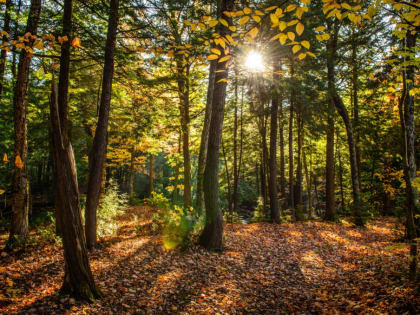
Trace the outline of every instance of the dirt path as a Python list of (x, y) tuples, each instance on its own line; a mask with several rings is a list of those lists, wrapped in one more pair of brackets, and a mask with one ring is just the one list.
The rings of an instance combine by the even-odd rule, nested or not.
[[(370, 222), (366, 229), (355, 228), (349, 224), (303, 223), (276, 225), (268, 224), (227, 225), (225, 229), (226, 250), (221, 254), (207, 252), (197, 246), (184, 252), (164, 249), (160, 235), (152, 233), (150, 217), (153, 210), (146, 207), (132, 207), (120, 219), (121, 226), (118, 235), (102, 240), (100, 248), (94, 250), (90, 255), (92, 269), (98, 284), (107, 296), (93, 304), (82, 303), (57, 295), (63, 274), (62, 247), (54, 244), (35, 245), (26, 252), (0, 258), (0, 313), (11, 314), (19, 313), (50, 314), (56, 313), (91, 314), (285, 314), (297, 313), (312, 314), (326, 313), (381, 314), (400, 314), (420, 308), (420, 297), (414, 295), (414, 288), (407, 284), (405, 270), (407, 263), (407, 245), (395, 243), (398, 233), (392, 220), (384, 219)], [(4, 246), (6, 235), (1, 235), (0, 247)]]

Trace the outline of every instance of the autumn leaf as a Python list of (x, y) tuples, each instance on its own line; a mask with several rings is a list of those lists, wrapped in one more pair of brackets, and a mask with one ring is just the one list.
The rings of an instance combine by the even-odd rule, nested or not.
[(72, 46), (75, 47), (81, 48), (81, 41), (79, 37), (75, 37), (72, 41)]
[(22, 167), (24, 166), (20, 156), (18, 154), (15, 159), (15, 166), (20, 169), (24, 168)]

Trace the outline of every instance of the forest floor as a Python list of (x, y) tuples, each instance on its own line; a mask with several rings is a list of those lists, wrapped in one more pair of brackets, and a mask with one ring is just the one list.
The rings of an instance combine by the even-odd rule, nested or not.
[[(153, 209), (140, 206), (129, 208), (120, 219), (120, 229), (117, 235), (101, 240), (100, 247), (90, 252), (90, 260), (93, 273), (98, 285), (106, 293), (106, 297), (90, 305), (58, 294), (63, 274), (62, 246), (54, 243), (35, 243), (24, 252), (2, 253), (0, 259), (0, 313), (9, 314), (92, 314), (253, 314), (321, 314), (349, 313), (354, 314), (393, 314), (414, 313), (420, 309), (420, 297), (406, 279), (408, 252), (407, 245), (398, 242), (402, 234), (401, 228), (394, 219), (383, 218), (370, 222), (366, 228), (357, 228), (349, 223), (333, 224), (321, 222), (308, 222), (277, 225), (265, 223), (241, 225), (228, 223), (225, 228), (225, 251), (221, 253), (210, 253), (196, 246), (185, 251), (165, 249), (159, 234), (152, 233), (150, 219)], [(7, 235), (0, 235), (0, 248), (3, 248)]]

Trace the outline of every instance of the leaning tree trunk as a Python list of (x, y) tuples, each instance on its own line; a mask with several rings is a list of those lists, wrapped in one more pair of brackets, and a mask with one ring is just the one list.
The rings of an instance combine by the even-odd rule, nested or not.
[[(4, 78), (6, 62), (7, 54), (7, 50), (2, 48), (0, 56), (0, 99), (2, 94), (4, 86)], [(4, 18), (3, 31), (7, 33), (8, 34), (10, 34), (10, 11), (12, 10), (13, 2), (10, 0), (6, 2)], [(2, 40), (2, 45), (7, 45), (8, 43), (8, 37), (7, 35), (3, 35)]]
[[(207, 152), (207, 159), (204, 173), (203, 182), (204, 196), (206, 212), (206, 221), (204, 229), (200, 237), (200, 244), (206, 248), (212, 250), (221, 250), (223, 245), (222, 243), (223, 229), (223, 219), (219, 201), (218, 173), (219, 167), (219, 159), (220, 145), (222, 133), (226, 92), (227, 82), (223, 82), (228, 79), (228, 71), (226, 61), (222, 62), (218, 62), (215, 67), (215, 72), (214, 87), (212, 95), (212, 101)], [(219, 5), (217, 15), (221, 17), (224, 11), (232, 11), (234, 4), (234, 0), (222, 0)], [(232, 33), (229, 29), (220, 24), (216, 27), (216, 31), (222, 36)], [(221, 58), (225, 55), (225, 50), (221, 49), (222, 53)], [(226, 18), (231, 25), (231, 18)]]
[(64, 252), (65, 272), (61, 292), (70, 294), (75, 297), (90, 301), (101, 296), (101, 292), (95, 284), (91, 271), (88, 259), (85, 236), (83, 229), (75, 162), (74, 155), (69, 135), (69, 124), (67, 120), (70, 55), (70, 48), (72, 24), (72, 0), (65, 0), (63, 18), (63, 36), (67, 36), (68, 40), (62, 44), (60, 63), (59, 86), (57, 91), (53, 77), (50, 107), (50, 116), (52, 127), (52, 144), (56, 178), (54, 182), (57, 186), (55, 191), (57, 192), (55, 204), (57, 208), (58, 220), (61, 226)]
[(105, 59), (102, 83), (102, 91), (99, 109), (99, 115), (94, 139), (90, 156), (91, 161), (90, 165), (86, 203), (86, 224), (85, 228), (86, 238), (88, 248), (94, 247), (96, 243), (97, 233), (97, 218), (96, 214), (99, 201), (101, 184), (103, 173), (103, 168), (107, 147), (108, 130), (107, 132), (112, 90), (112, 83), (114, 72), (114, 58), (116, 43), (116, 35), (118, 24), (118, 18), (119, 0), (110, 0), (110, 10), (108, 24), (108, 30), (105, 51)]
[[(269, 171), (270, 172), (269, 181), (270, 207), (271, 219), (272, 221), (278, 224), (281, 223), (280, 213), (279, 210), (277, 196), (277, 167), (276, 163), (277, 157), (277, 122), (278, 116), (279, 96), (276, 90), (272, 97), (270, 128), (270, 148)], [(274, 74), (274, 82), (278, 82), (278, 74)], [(273, 72), (279, 71), (277, 64)]]
[[(415, 132), (414, 96), (410, 92), (415, 88), (415, 67), (412, 62), (403, 72), (403, 94), (399, 102), (400, 112), (400, 120), (402, 129), (403, 141), (404, 165), (404, 178), (406, 186), (406, 195), (407, 217), (406, 225), (407, 229), (407, 237), (410, 242), (410, 279), (415, 281), (417, 268), (417, 252), (416, 229), (414, 218), (416, 208), (418, 201), (418, 192), (415, 184), (416, 176), (416, 163)], [(416, 38), (417, 34), (412, 34), (411, 31), (407, 31), (405, 41), (405, 48), (408, 56), (415, 56), (413, 51), (416, 46)], [(411, 59), (414, 57), (407, 57)]]
[[(13, 103), (14, 113), (14, 154), (13, 189), (12, 216), (9, 239), (8, 245), (13, 246), (16, 237), (21, 241), (26, 239), (28, 235), (29, 188), (29, 182), (26, 163), (27, 155), (27, 98), (31, 57), (24, 48), (20, 53), (17, 78), (15, 86)], [(25, 33), (36, 35), (41, 11), (42, 0), (32, 0)], [(34, 40), (30, 37), (25, 36), (28, 41), (27, 46), (32, 47)]]
[(328, 81), (328, 86), (330, 97), (333, 101), (335, 107), (342, 118), (346, 128), (347, 137), (349, 152), (352, 184), (353, 200), (353, 208), (355, 219), (355, 225), (364, 226), (364, 219), (362, 213), (360, 201), (360, 191), (358, 174), (359, 174), (357, 163), (353, 129), (351, 123), (347, 110), (340, 96), (339, 96), (335, 86), (335, 59), (337, 48), (338, 25), (337, 22), (334, 26), (334, 33), (331, 37), (327, 45), (327, 59)]

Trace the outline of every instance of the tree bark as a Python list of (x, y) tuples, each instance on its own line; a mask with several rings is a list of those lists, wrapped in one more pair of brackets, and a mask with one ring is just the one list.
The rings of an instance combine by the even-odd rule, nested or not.
[(303, 193), (302, 158), (303, 136), (303, 127), (302, 106), (299, 102), (297, 108), (298, 109), (297, 114), (297, 131), (298, 135), (297, 144), (298, 148), (297, 153), (297, 159), (296, 182), (296, 195), (297, 193), (296, 199), (297, 203), (295, 211), (295, 216), (297, 221), (301, 221), (304, 220)]
[(86, 203), (86, 218), (85, 227), (86, 239), (88, 248), (92, 248), (96, 245), (97, 233), (97, 219), (96, 214), (100, 196), (100, 190), (103, 173), (103, 166), (107, 149), (108, 131), (108, 123), (112, 92), (112, 83), (114, 72), (114, 59), (116, 43), (116, 36), (118, 24), (118, 18), (119, 0), (111, 0), (106, 44), (105, 49), (105, 58), (102, 83), (101, 99), (99, 109), (99, 115), (91, 152), (90, 157), (92, 160), (90, 167)]
[(234, 120), (233, 151), (233, 190), (231, 199), (232, 205), (230, 208), (234, 213), (237, 213), (238, 191), (239, 175), (238, 168), (239, 170), (238, 161), (238, 104), (238, 77), (237, 79), (238, 74), (236, 64), (235, 67), (235, 75), (234, 98), (235, 96), (234, 103)]
[(346, 128), (348, 146), (349, 150), (352, 183), (353, 201), (353, 211), (355, 218), (355, 224), (359, 226), (364, 226), (365, 222), (362, 213), (360, 201), (360, 194), (358, 173), (354, 135), (348, 112), (343, 102), (336, 89), (335, 82), (335, 59), (337, 48), (338, 23), (335, 23), (334, 28), (334, 34), (330, 38), (327, 45), (327, 59), (328, 81), (328, 86), (330, 97), (333, 101), (335, 107), (342, 118)]
[[(277, 167), (276, 163), (277, 157), (277, 123), (278, 115), (279, 99), (279, 95), (275, 89), (272, 99), (271, 113), (270, 124), (270, 148), (269, 171), (270, 171), (269, 182), (270, 206), (271, 220), (277, 224), (281, 223), (280, 213), (279, 210), (277, 196)], [(274, 82), (278, 82), (278, 74), (274, 74)], [(277, 64), (273, 72), (275, 72), (280, 70)]]
[(284, 141), (284, 118), (282, 102), (280, 102), (279, 107), (279, 138), (280, 160), (280, 192), (282, 201), (282, 205), (280, 206), (284, 209), (285, 208), (286, 194), (286, 190), (285, 169), (285, 162)]
[[(176, 161), (175, 179), (174, 186), (173, 194), (172, 199), (173, 204), (176, 205), (178, 202), (179, 189), (178, 189), (180, 170), (179, 161)], [(178, 153), (182, 152), (181, 151), (181, 144), (182, 140), (181, 137), (181, 133), (179, 136), (178, 149)]]
[[(14, 159), (13, 184), (12, 217), (8, 245), (12, 246), (17, 244), (15, 242), (16, 238), (24, 242), (28, 235), (28, 230), (29, 192), (29, 182), (26, 163), (27, 157), (27, 98), (31, 57), (25, 49), (21, 49), (18, 68), (18, 72), (15, 86), (13, 103), (14, 113)], [(42, 0), (32, 0), (26, 27), (25, 32), (36, 36), (41, 10)], [(29, 37), (26, 45), (31, 47), (35, 40)]]
[(305, 173), (305, 179), (307, 192), (308, 204), (308, 211), (307, 209), (308, 214), (308, 218), (312, 219), (312, 186), (311, 179), (312, 175), (308, 170), (307, 162), (306, 157), (305, 150), (306, 149), (302, 148), (303, 162)]
[(326, 153), (326, 189), (325, 193), (326, 197), (326, 207), (325, 220), (331, 221), (335, 221), (337, 218), (335, 200), (335, 173), (334, 150), (334, 140), (335, 134), (334, 123), (334, 119), (333, 115), (334, 107), (332, 100), (330, 100), (328, 107), (327, 130)]
[(67, 36), (69, 40), (63, 43), (61, 50), (59, 83), (58, 92), (53, 77), (50, 107), (50, 115), (52, 126), (52, 141), (56, 180), (57, 188), (56, 202), (58, 217), (62, 228), (65, 268), (65, 273), (61, 291), (81, 299), (92, 301), (102, 295), (99, 288), (95, 285), (88, 260), (85, 236), (83, 229), (75, 162), (74, 155), (69, 135), (69, 125), (67, 120), (70, 54), (70, 50), (72, 23), (72, 0), (65, 0), (63, 18), (63, 36)]
[(129, 184), (129, 196), (130, 200), (133, 200), (134, 196), (134, 181), (135, 169), (134, 165), (135, 159), (135, 150), (134, 146), (133, 146), (130, 153), (131, 153), (130, 165)]
[[(412, 63), (403, 70), (403, 87), (402, 96), (399, 101), (400, 113), (400, 118), (403, 141), (404, 180), (406, 185), (406, 196), (407, 218), (406, 222), (407, 232), (407, 237), (410, 243), (410, 262), (409, 266), (410, 278), (413, 282), (416, 278), (417, 266), (417, 253), (416, 228), (414, 219), (417, 203), (418, 205), (418, 192), (414, 182), (416, 179), (416, 159), (415, 136), (414, 96), (409, 93), (415, 88), (415, 67)], [(416, 38), (417, 34), (412, 34), (411, 31), (407, 31), (406, 34), (404, 49), (407, 53), (408, 58), (412, 59), (414, 55), (413, 51), (416, 46)]]
[(148, 193), (149, 191), (149, 196), (150, 198), (154, 190), (154, 183), (153, 185), (154, 179), (154, 156), (152, 153), (150, 156), (149, 173), (149, 186)]
[[(5, 69), (7, 56), (7, 52), (6, 48), (1, 50), (0, 59), (0, 99), (2, 94), (4, 86), (4, 79)], [(11, 0), (7, 1), (6, 1), (4, 17), (3, 31), (10, 35), (10, 19), (11, 21), (10, 14), (13, 6), (13, 2)], [(3, 45), (8, 43), (8, 37), (4, 34), (2, 38), (2, 43)]]
[[(292, 89), (291, 93), (290, 102), (289, 124), (289, 140), (288, 138), (289, 144), (289, 204), (291, 209), (295, 209), (294, 200), (294, 179), (293, 172), (294, 174), (293, 147), (293, 115), (294, 109), (295, 93), (293, 89)], [(292, 77), (294, 72), (293, 65), (291, 67)]]
[[(217, 62), (215, 69), (215, 80), (212, 96), (212, 107), (209, 130), (209, 135), (207, 153), (207, 158), (203, 181), (204, 195), (206, 214), (206, 224), (200, 236), (200, 244), (206, 248), (212, 250), (221, 250), (223, 245), (222, 239), (223, 233), (223, 220), (219, 202), (218, 176), (220, 143), (222, 134), (224, 113), (225, 102), (227, 82), (219, 81), (228, 78), (228, 65), (224, 62)], [(222, 0), (219, 5), (218, 10), (218, 16), (221, 17), (224, 11), (233, 11), (234, 0)], [(232, 33), (229, 29), (218, 23), (216, 30), (221, 36)], [(222, 49), (221, 58), (225, 55), (224, 49)], [(231, 18), (223, 16), (228, 20), (231, 25)], [(227, 70), (223, 72), (216, 72), (219, 70)]]

